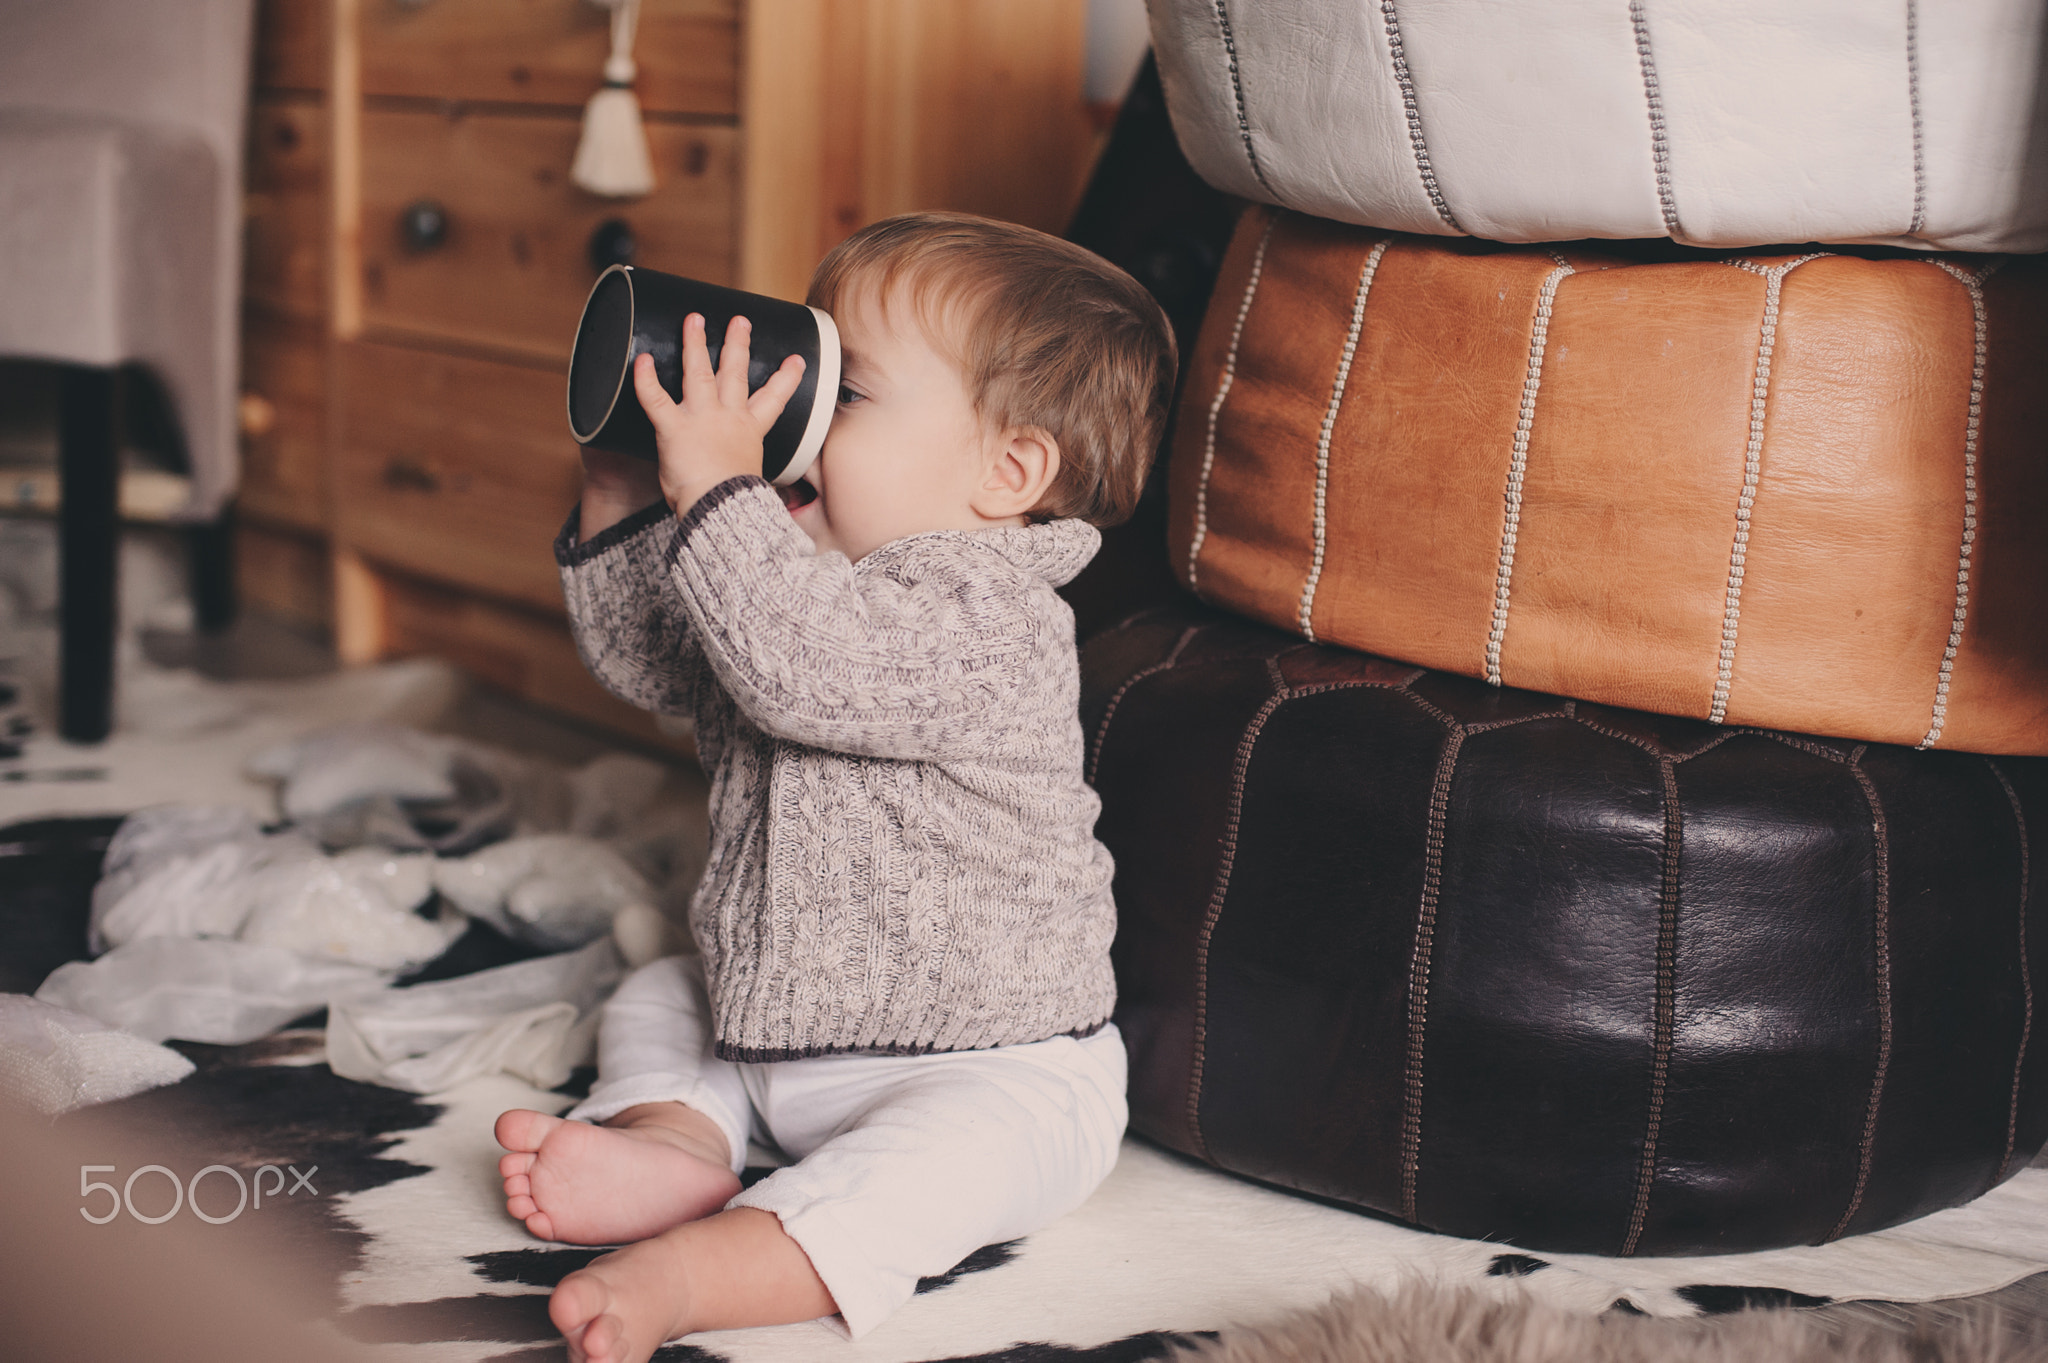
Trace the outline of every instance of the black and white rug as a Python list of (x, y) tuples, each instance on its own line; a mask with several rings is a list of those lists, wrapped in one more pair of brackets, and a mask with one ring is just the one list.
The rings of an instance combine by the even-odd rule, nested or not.
[[(980, 1251), (857, 1344), (816, 1323), (699, 1335), (664, 1349), (658, 1358), (763, 1363), (832, 1359), (901, 1363), (972, 1359), (1006, 1363), (1132, 1363), (1212, 1330), (1311, 1310), (1354, 1286), (1393, 1292), (1416, 1283), (1468, 1287), (1591, 1313), (1617, 1309), (1670, 1317), (1861, 1298), (1919, 1301), (1987, 1291), (2048, 1267), (2048, 1168), (2033, 1167), (1975, 1205), (1827, 1247), (1715, 1258), (1622, 1260), (1538, 1254), (1433, 1235), (1249, 1184), (1132, 1140), (1108, 1183), (1078, 1212), (1028, 1239)], [(493, 1076), (426, 1099), (336, 1078), (321, 1061), (322, 1033), (304, 1029), (243, 1048), (182, 1047), (200, 1066), (183, 1083), (113, 1105), (124, 1126), (180, 1133), (180, 1157), (164, 1161), (185, 1178), (211, 1163), (254, 1173), (266, 1163), (308, 1183), (265, 1206), (333, 1284), (329, 1306), (341, 1331), (394, 1359), (535, 1363), (564, 1356), (544, 1311), (548, 1289), (600, 1251), (539, 1243), (502, 1211), (491, 1122), (513, 1105), (560, 1110), (573, 1098)], [(233, 1194), (224, 1182), (208, 1195), (225, 1204)]]

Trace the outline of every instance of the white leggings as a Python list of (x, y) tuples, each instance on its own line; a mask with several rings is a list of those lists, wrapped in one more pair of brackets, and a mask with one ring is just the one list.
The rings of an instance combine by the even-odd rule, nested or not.
[(914, 1056), (836, 1055), (757, 1064), (726, 1062), (713, 1055), (706, 986), (696, 957), (669, 957), (632, 973), (603, 1010), (599, 1036), (599, 1083), (567, 1116), (597, 1123), (644, 1102), (678, 1101), (714, 1119), (727, 1138), (735, 1173), (743, 1166), (748, 1137), (772, 1144), (795, 1162), (742, 1192), (727, 1205), (771, 1210), (809, 1258), (854, 1338), (866, 1333), (914, 1295), (918, 1278), (944, 1273), (977, 1248), (1035, 1232), (1081, 1204), (1113, 1168), (1126, 1122), (1126, 1052), (1113, 1024), (1085, 1039), (1061, 1037), (1024, 1045)]

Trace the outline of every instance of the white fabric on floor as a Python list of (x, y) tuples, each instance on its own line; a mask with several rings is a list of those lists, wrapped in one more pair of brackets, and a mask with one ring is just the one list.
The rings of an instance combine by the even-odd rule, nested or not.
[(112, 1027), (81, 1013), (20, 994), (0, 994), (0, 1098), (14, 1101), (44, 1115), (54, 1116), (176, 1082), (195, 1071), (193, 1062), (169, 1048)]
[(380, 991), (337, 1002), (330, 1010), (327, 1037), (329, 1067), (344, 1077), (420, 1093), (435, 1093), (484, 1075), (503, 1072), (547, 1089), (563, 1083), (592, 1053), (599, 1007), (624, 973), (624, 962), (608, 937), (579, 950), (481, 971), (449, 980)]
[(296, 1018), (326, 1006), (331, 998), (377, 987), (392, 977), (371, 967), (315, 957), (279, 947), (226, 939), (164, 936), (144, 938), (119, 947), (91, 961), (72, 961), (49, 974), (34, 997), (80, 1012), (148, 1040), (176, 1039), (217, 1044), (241, 1044), (270, 1034)]

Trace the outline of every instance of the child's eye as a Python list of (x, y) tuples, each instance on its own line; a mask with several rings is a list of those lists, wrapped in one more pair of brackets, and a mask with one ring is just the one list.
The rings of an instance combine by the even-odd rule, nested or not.
[(861, 399), (863, 395), (842, 384), (838, 389), (837, 400), (842, 405), (849, 404)]

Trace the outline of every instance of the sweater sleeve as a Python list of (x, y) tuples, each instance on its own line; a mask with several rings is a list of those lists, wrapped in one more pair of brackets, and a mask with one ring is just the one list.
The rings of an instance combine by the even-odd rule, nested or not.
[(1020, 701), (1056, 667), (1058, 625), (1012, 567), (962, 534), (920, 537), (914, 555), (878, 550), (857, 568), (839, 553), (819, 554), (765, 481), (743, 476), (708, 491), (683, 517), (671, 551), (671, 575), (712, 674), (752, 722), (764, 732), (786, 740), (855, 755), (907, 760), (947, 761), (989, 756), (1006, 744), (1009, 730), (1034, 721), (1019, 711)]
[(639, 708), (666, 714), (691, 715), (704, 666), (703, 654), (664, 565), (675, 524), (667, 504), (656, 502), (580, 544), (575, 539), (581, 508), (573, 509), (554, 546), (572, 632), (585, 667), (607, 690)]

